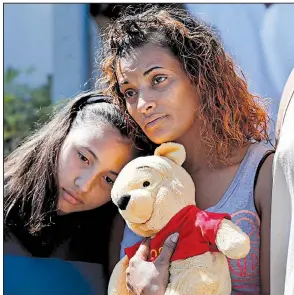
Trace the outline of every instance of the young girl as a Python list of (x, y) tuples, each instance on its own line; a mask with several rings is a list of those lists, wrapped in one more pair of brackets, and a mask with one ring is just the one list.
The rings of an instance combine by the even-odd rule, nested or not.
[[(77, 263), (78, 271), (82, 271), (95, 292), (101, 294), (105, 292), (105, 282), (102, 276), (107, 276), (119, 258), (119, 245), (122, 235), (116, 216), (117, 211), (110, 201), (110, 190), (119, 172), (126, 163), (144, 151), (144, 147), (150, 147), (138, 137), (135, 143), (122, 113), (111, 102), (108, 97), (92, 94), (85, 94), (71, 101), (47, 124), (29, 138), (6, 159), (4, 165), (4, 225), (5, 233), (4, 252), (6, 256), (4, 272), (5, 278), (6, 294), (49, 294), (62, 294), (78, 294), (79, 290), (74, 288), (79, 280), (67, 279), (65, 272), (60, 279), (56, 273), (62, 272), (64, 265), (54, 266), (52, 260), (41, 260), (42, 268), (39, 261), (29, 260), (34, 266), (24, 271), (28, 264), (27, 260), (19, 260), (15, 265), (15, 255), (38, 258), (58, 258)], [(59, 279), (56, 291), (49, 282)], [(22, 283), (14, 284), (15, 277)], [(74, 286), (70, 290), (62, 285)], [(48, 266), (54, 267), (53, 272)], [(24, 285), (30, 285), (28, 290)]]
[[(187, 157), (183, 167), (189, 172), (194, 181), (196, 189), (195, 201), (199, 208), (209, 211), (230, 213), (233, 221), (237, 224), (251, 237), (251, 251), (245, 260), (228, 260), (231, 274), (233, 294), (269, 294), (269, 271), (270, 217), (272, 177), (271, 171), (273, 155), (263, 143), (268, 141), (267, 124), (268, 120), (266, 112), (258, 103), (257, 97), (248, 92), (246, 81), (237, 74), (234, 62), (225, 52), (222, 45), (211, 29), (184, 11), (169, 9), (162, 9), (155, 6), (141, 13), (130, 13), (116, 20), (108, 29), (104, 37), (104, 50), (105, 56), (102, 66), (107, 93), (112, 95), (120, 106), (154, 143), (158, 144), (169, 141), (175, 141), (184, 145), (187, 153)], [(148, 290), (157, 290), (155, 294), (161, 294), (165, 291), (166, 275), (161, 275), (159, 270), (167, 272), (168, 267), (158, 268), (158, 264), (148, 263), (139, 254), (129, 268), (127, 278), (129, 287), (136, 293), (148, 294)], [(126, 229), (122, 246), (130, 246), (134, 241), (134, 235)], [(144, 272), (144, 278), (135, 275)]]

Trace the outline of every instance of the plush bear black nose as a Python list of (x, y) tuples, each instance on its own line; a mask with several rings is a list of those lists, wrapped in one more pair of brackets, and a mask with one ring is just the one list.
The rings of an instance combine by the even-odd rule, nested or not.
[(121, 197), (118, 201), (117, 204), (120, 210), (125, 210), (128, 204), (131, 197), (131, 195), (127, 194), (122, 196)]

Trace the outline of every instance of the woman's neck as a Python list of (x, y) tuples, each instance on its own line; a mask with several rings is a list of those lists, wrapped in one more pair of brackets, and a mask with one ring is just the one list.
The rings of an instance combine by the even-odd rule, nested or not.
[(201, 140), (200, 139), (199, 132), (196, 130), (191, 129), (191, 130), (184, 135), (184, 136), (177, 140), (177, 142), (181, 144), (185, 147), (186, 153), (186, 159), (183, 165), (183, 169), (184, 167), (190, 175), (192, 175), (196, 173), (201, 170), (201, 171), (206, 170), (210, 170), (211, 168), (209, 163), (212, 162), (210, 161), (203, 144)]
[(200, 132), (196, 132), (191, 129), (191, 132), (187, 132), (184, 136), (176, 141), (184, 146), (186, 151), (186, 159), (183, 166), (191, 176), (199, 174), (210, 174), (214, 170), (220, 170), (232, 166), (239, 165), (242, 161), (250, 145), (251, 144), (244, 145), (244, 147), (234, 150), (228, 160), (228, 163), (223, 163), (217, 158), (216, 153), (208, 154), (206, 148), (200, 139)]
[(200, 131), (195, 128), (190, 129), (184, 136), (176, 141), (181, 144), (185, 147), (186, 153), (186, 158), (185, 162), (183, 166), (191, 175), (196, 173), (200, 171), (208, 171), (225, 168), (231, 166), (240, 164), (244, 157), (251, 143), (243, 145), (245, 147), (238, 148), (233, 151), (228, 159), (228, 163), (224, 163), (217, 158), (216, 152), (208, 153), (206, 148), (203, 143), (200, 139)]
[(224, 194), (233, 180), (239, 168), (240, 164), (244, 158), (250, 145), (250, 143), (242, 148), (236, 149), (228, 160), (229, 164), (225, 164), (212, 157), (210, 158), (207, 154), (204, 146), (199, 139), (198, 135), (189, 134), (177, 142), (178, 142), (184, 145), (186, 150), (186, 160), (183, 166), (192, 178), (196, 188), (195, 200), (198, 207), (204, 210), (217, 204)]

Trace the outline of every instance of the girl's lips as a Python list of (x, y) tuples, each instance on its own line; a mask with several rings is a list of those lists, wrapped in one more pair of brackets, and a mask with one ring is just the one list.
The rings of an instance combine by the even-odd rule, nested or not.
[(63, 188), (64, 193), (63, 194), (64, 199), (68, 202), (73, 205), (78, 205), (84, 203), (78, 199), (70, 193), (64, 189)]

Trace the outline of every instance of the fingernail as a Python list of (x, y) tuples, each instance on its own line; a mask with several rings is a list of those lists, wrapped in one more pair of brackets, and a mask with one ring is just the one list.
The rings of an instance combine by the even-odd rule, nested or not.
[(179, 237), (179, 233), (175, 233), (171, 235), (171, 241), (175, 243), (177, 242)]

